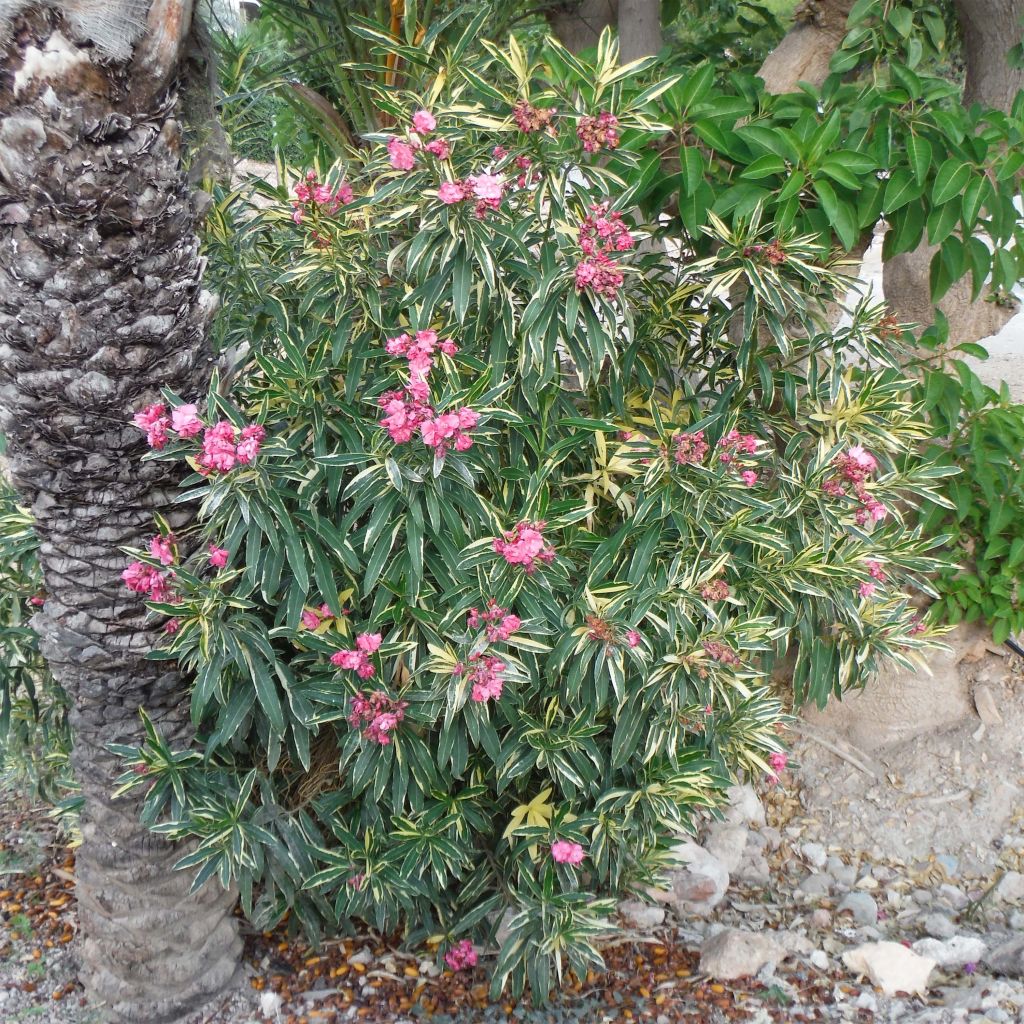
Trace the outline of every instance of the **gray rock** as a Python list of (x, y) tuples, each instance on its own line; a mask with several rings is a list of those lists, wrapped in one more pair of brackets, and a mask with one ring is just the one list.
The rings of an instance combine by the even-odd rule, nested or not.
[(810, 922), (812, 927), (824, 930), (830, 928), (832, 924), (832, 915), (830, 911), (824, 908), (817, 908), (811, 913)]
[(748, 853), (745, 856), (738, 869), (735, 876), (737, 880), (749, 885), (767, 885), (771, 879), (771, 871), (769, 863), (761, 853)]
[(945, 898), (954, 909), (961, 910), (967, 905), (969, 901), (966, 895), (958, 888), (948, 883), (943, 883), (939, 888), (939, 894)]
[(802, 880), (798, 887), (801, 892), (807, 895), (816, 896), (828, 895), (831, 890), (832, 881), (828, 875), (816, 873), (812, 873)]
[(745, 825), (728, 824), (719, 822), (711, 825), (708, 838), (705, 843), (705, 849), (723, 865), (728, 872), (733, 873), (739, 866), (746, 848), (749, 831)]
[(855, 865), (845, 863), (838, 857), (833, 855), (828, 858), (826, 867), (828, 872), (836, 882), (838, 886), (844, 889), (851, 889), (855, 885), (857, 877), (857, 869)]
[(651, 890), (650, 895), (660, 902), (668, 903), (679, 916), (707, 915), (724, 897), (729, 885), (729, 872), (721, 862), (701, 846), (691, 841), (684, 841), (672, 847), (672, 854), (680, 866), (665, 873), (670, 886), (669, 890)]
[(986, 945), (980, 938), (969, 936), (955, 936), (948, 939), (925, 938), (913, 943), (913, 950), (923, 956), (933, 959), (941, 967), (960, 967), (968, 963), (979, 963), (983, 958), (987, 949)]
[(948, 916), (935, 912), (929, 914), (924, 918), (923, 925), (925, 932), (934, 939), (948, 939), (953, 937), (956, 931), (955, 926)]
[(1007, 871), (999, 881), (996, 891), (1001, 898), (1009, 902), (1019, 902), (1024, 901), (1024, 874), (1017, 871)]
[(993, 949), (985, 958), (986, 965), (997, 973), (1012, 977), (1024, 977), (1024, 935), (1015, 937)]
[(804, 937), (782, 931), (771, 931), (751, 932), (733, 928), (725, 928), (704, 943), (701, 952), (699, 970), (719, 980), (732, 980), (755, 975), (768, 964), (773, 969), (780, 961), (810, 946)]
[(800, 848), (800, 852), (804, 859), (813, 867), (817, 869), (821, 869), (825, 866), (828, 859), (827, 853), (823, 845), (811, 842), (802, 844)]
[(816, 968), (823, 971), (828, 970), (829, 966), (829, 959), (827, 954), (822, 950), (816, 950), (810, 954), (809, 961)]
[(948, 854), (940, 854), (936, 856), (936, 862), (944, 868), (949, 876), (955, 876), (959, 868), (959, 859), (955, 856)]
[(765, 812), (760, 800), (750, 783), (730, 787), (727, 791), (728, 807), (725, 813), (725, 819), (728, 824), (735, 824), (752, 825), (757, 827), (764, 826), (766, 822)]
[(1014, 930), (1020, 931), (1024, 931), (1024, 911), (1015, 911), (1010, 915), (1009, 922), (1009, 927)]
[(632, 927), (645, 932), (663, 925), (667, 913), (663, 907), (649, 904), (636, 900), (629, 900), (618, 903), (617, 910), (624, 921)]
[(850, 912), (855, 922), (861, 925), (874, 925), (878, 917), (878, 910), (876, 902), (870, 894), (860, 891), (856, 891), (847, 894), (837, 908), (837, 913)]
[(765, 826), (760, 829), (760, 834), (767, 842), (770, 849), (774, 851), (781, 845), (782, 837), (778, 829), (771, 826)]

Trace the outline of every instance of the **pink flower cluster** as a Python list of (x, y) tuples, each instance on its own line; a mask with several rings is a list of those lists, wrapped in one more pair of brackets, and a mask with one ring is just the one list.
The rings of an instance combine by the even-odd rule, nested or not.
[(551, 857), (557, 863), (578, 866), (585, 858), (586, 854), (581, 844), (567, 840), (556, 840), (551, 847)]
[(693, 433), (679, 433), (673, 436), (672, 441), (674, 446), (673, 459), (677, 465), (697, 465), (702, 463), (708, 452), (710, 447), (705, 439), (704, 430)]
[(368, 695), (360, 690), (353, 698), (351, 711), (348, 717), (348, 721), (352, 728), (361, 729), (364, 738), (381, 745), (390, 745), (392, 735), (404, 718), (408, 702), (394, 699), (382, 691), (376, 691)]
[(134, 592), (146, 595), (150, 601), (166, 603), (170, 597), (169, 581), (174, 576), (173, 572), (162, 572), (158, 569), (140, 561), (134, 561), (122, 572), (121, 577), (126, 586)]
[(444, 959), (448, 967), (455, 973), (475, 967), (478, 962), (478, 956), (470, 940), (466, 939), (457, 943), (446, 952)]
[(250, 424), (243, 428), (239, 437), (237, 430), (229, 421), (223, 420), (212, 426), (206, 427), (194, 404), (183, 404), (174, 408), (169, 416), (164, 403), (155, 403), (136, 413), (133, 418), (135, 424), (146, 433), (149, 446), (160, 451), (166, 444), (169, 429), (175, 431), (180, 438), (190, 438), (204, 432), (198, 461), (200, 466), (199, 472), (206, 475), (213, 471), (227, 472), (237, 464), (250, 464), (259, 452), (266, 435), (265, 428), (259, 424)]
[(515, 158), (515, 166), (522, 172), (518, 177), (516, 183), (518, 188), (522, 189), (531, 181), (536, 182), (540, 180), (542, 176), (539, 170), (528, 173), (532, 166), (532, 162), (531, 158), (525, 155), (520, 155)]
[(292, 204), (293, 210), (292, 219), (297, 225), (302, 223), (306, 212), (320, 211), (333, 216), (342, 206), (353, 202), (354, 194), (350, 185), (344, 182), (335, 189), (318, 181), (316, 173), (311, 170), (306, 173), (304, 180), (295, 187), (295, 199)]
[(493, 550), (504, 558), (510, 565), (521, 565), (527, 574), (535, 572), (538, 561), (549, 564), (554, 560), (556, 553), (554, 548), (545, 541), (542, 531), (546, 524), (542, 521), (531, 522), (525, 520), (518, 523), (512, 530), (505, 533), (503, 537), (493, 539)]
[(520, 99), (516, 104), (513, 110), (513, 118), (520, 131), (526, 134), (543, 131), (552, 137), (556, 136), (557, 130), (553, 120), (557, 113), (557, 108), (537, 108), (524, 99)]
[(603, 147), (613, 151), (618, 147), (620, 140), (618, 132), (618, 119), (608, 111), (600, 113), (596, 116), (585, 115), (580, 118), (577, 128), (577, 136), (583, 144), (584, 152), (593, 153)]
[(374, 676), (375, 670), (369, 656), (380, 648), (382, 640), (381, 634), (363, 633), (356, 637), (356, 648), (351, 650), (340, 650), (333, 653), (330, 658), (331, 664), (346, 670), (354, 670), (360, 678), (367, 679)]
[(855, 520), (861, 527), (870, 522), (878, 522), (885, 518), (887, 511), (883, 503), (877, 500), (867, 489), (865, 485), (870, 476), (877, 468), (877, 460), (860, 445), (849, 448), (846, 452), (835, 457), (832, 464), (837, 474), (824, 482), (822, 486), (824, 493), (831, 497), (842, 497), (847, 494), (846, 485), (851, 485), (854, 493), (861, 506), (855, 513)]
[(606, 253), (630, 251), (635, 245), (635, 241), (623, 219), (620, 211), (609, 211), (609, 202), (590, 205), (590, 213), (584, 220), (579, 230), (578, 240), (580, 247), (586, 255), (591, 256), (601, 252)]
[(317, 610), (303, 610), (301, 617), (301, 623), (304, 628), (311, 631), (315, 631), (324, 621), (328, 621), (335, 617), (327, 604), (323, 603)]
[(222, 568), (226, 567), (229, 557), (229, 550), (219, 547), (211, 543), (208, 548), (208, 558), (210, 565), (216, 568)]
[[(406, 332), (386, 340), (385, 349), (391, 356), (403, 356), (408, 360), (410, 376), (413, 380), (425, 381), (434, 365), (433, 355), (436, 350), (451, 357), (457, 354), (458, 346), (449, 339), (439, 340), (436, 332), (432, 330), (416, 331), (415, 338)], [(427, 395), (424, 389), (418, 397), (425, 399)]]
[(438, 188), (438, 198), (447, 205), (453, 205), (471, 199), (475, 200), (474, 216), (478, 219), (483, 219), (489, 211), (495, 211), (499, 209), (507, 184), (500, 175), (485, 173), (453, 181), (445, 181)]
[(871, 559), (867, 559), (865, 563), (869, 575), (872, 580), (861, 582), (858, 588), (858, 593), (861, 598), (867, 599), (872, 597), (875, 593), (877, 589), (877, 584), (873, 581), (883, 582), (888, 578), (881, 563), (876, 560)]
[(730, 594), (730, 589), (725, 579), (720, 577), (710, 580), (704, 584), (700, 592), (703, 599), (711, 601), (719, 601), (727, 599)]
[(507, 608), (501, 607), (493, 598), (488, 601), (485, 611), (481, 612), (474, 606), (468, 613), (467, 624), (470, 629), (479, 629), (483, 624), (486, 628), (486, 636), (489, 643), (504, 642), (515, 632), (520, 629), (522, 623), (520, 618), (514, 614), (510, 614)]
[(631, 648), (636, 648), (642, 641), (642, 636), (637, 630), (629, 630), (626, 634), (627, 645)]
[(726, 665), (735, 667), (741, 665), (741, 660), (737, 654), (728, 646), (717, 641), (709, 640), (711, 641), (704, 641), (702, 645), (706, 654), (713, 660)]
[(470, 656), (468, 666), (458, 663), (453, 670), (453, 674), (458, 675), (467, 674), (467, 679), (472, 685), (471, 695), (473, 700), (482, 704), (490, 700), (499, 700), (502, 694), (504, 682), (502, 678), (507, 666), (498, 658), (478, 652)]
[(752, 487), (758, 481), (758, 475), (756, 471), (750, 468), (743, 468), (742, 455), (755, 455), (757, 450), (758, 440), (753, 434), (742, 434), (734, 428), (719, 441), (719, 460), (724, 464), (736, 470), (740, 478), (747, 487)]
[(476, 427), (479, 420), (479, 414), (467, 406), (454, 411), (434, 416), (421, 424), (420, 431), (424, 444), (433, 449), (438, 457), (444, 458), (450, 447), (454, 447), (456, 451), (463, 452), (472, 447), (473, 440), (468, 431)]
[(623, 284), (624, 277), (619, 266), (610, 254), (631, 250), (636, 242), (622, 219), (621, 212), (609, 212), (609, 203), (593, 204), (579, 231), (578, 242), (586, 257), (577, 265), (575, 272), (575, 286), (578, 291), (589, 289), (607, 298), (614, 298)]
[(410, 126), (411, 131), (408, 142), (395, 136), (390, 138), (387, 144), (390, 165), (396, 170), (409, 171), (415, 167), (418, 152), (426, 152), (442, 160), (447, 159), (450, 155), (450, 146), (447, 140), (442, 137), (438, 137), (427, 142), (422, 141), (436, 129), (437, 124), (436, 119), (431, 112), (421, 108), (412, 115)]
[(786, 770), (788, 763), (788, 755), (783, 752), (773, 752), (768, 759), (771, 771), (767, 778), (769, 785), (773, 785), (778, 782), (781, 773)]

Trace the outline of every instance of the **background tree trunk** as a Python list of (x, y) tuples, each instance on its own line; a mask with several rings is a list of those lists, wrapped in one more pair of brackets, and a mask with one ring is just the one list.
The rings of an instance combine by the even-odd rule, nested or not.
[(657, 54), (662, 48), (661, 13), (661, 0), (619, 0), (618, 9), (618, 24), (620, 47), (620, 60), (625, 63), (644, 57)]
[(564, 46), (573, 52), (579, 52), (590, 47), (596, 46), (601, 32), (604, 28), (617, 23), (619, 0), (567, 0), (547, 12), (548, 21), (554, 34)]
[(811, 0), (798, 6), (794, 14), (795, 24), (764, 60), (758, 74), (763, 80), (768, 93), (780, 94), (795, 91), (798, 83), (804, 81), (816, 87), (821, 87), (829, 73), (829, 62), (845, 36), (847, 19), (854, 0)]
[(197, 397), (207, 388), (209, 356), (204, 335), (211, 306), (200, 291), (201, 264), (190, 197), (182, 176), (174, 78), (191, 14), (190, 0), (155, 0), (137, 20), (138, 3), (106, 4), (98, 38), (85, 38), (76, 19), (36, 7), (11, 17), (0, 60), (7, 73), (0, 80), (0, 406), (14, 484), (36, 518), (47, 601), (33, 621), (53, 674), (69, 694), (74, 739), (73, 764), (84, 797), (77, 871), (83, 981), (91, 998), (106, 1004), (102, 1020), (144, 1024), (178, 1020), (233, 982), (241, 946), (232, 912), (233, 898), (215, 883), (190, 896), (190, 874), (170, 870), (182, 852), (140, 826), (138, 799), (110, 799), (117, 767), (105, 745), (141, 741), (139, 709), (144, 707), (173, 742), (188, 742), (187, 685), (167, 663), (144, 660), (161, 633), (119, 579), (126, 560), (120, 546), (145, 546), (156, 510), (180, 527), (192, 517), (192, 509), (172, 505), (175, 482), (164, 463), (138, 461), (146, 449), (130, 415), (166, 385), (184, 396)]
[[(956, 9), (962, 32), (966, 70), (964, 101), (967, 105), (976, 103), (1008, 111), (1016, 94), (1024, 87), (1024, 71), (1010, 67), (1007, 59), (1009, 48), (1021, 39), (1021, 18), (1024, 13), (1024, 0), (956, 0)], [(901, 320), (928, 326), (936, 318), (930, 296), (930, 264), (937, 247), (923, 243), (915, 251), (896, 256), (883, 266), (883, 284), (886, 301)], [(1016, 312), (1016, 306), (1001, 306), (983, 299), (972, 301), (970, 277), (956, 282), (937, 304), (949, 322), (949, 341), (952, 346), (981, 339), (996, 334)]]

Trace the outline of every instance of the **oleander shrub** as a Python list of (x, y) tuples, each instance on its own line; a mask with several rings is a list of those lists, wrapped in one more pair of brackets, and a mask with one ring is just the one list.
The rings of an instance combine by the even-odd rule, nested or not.
[[(183, 497), (200, 503), (196, 523), (172, 537), (158, 520), (150, 549), (134, 552), (124, 578), (166, 621), (165, 657), (191, 674), (196, 746), (174, 750), (151, 722), (143, 748), (124, 748), (123, 788), (145, 787), (144, 818), (162, 834), (195, 842), (178, 866), (238, 886), (245, 911), (263, 928), (285, 917), (315, 936), (361, 920), (413, 943), (431, 942), (452, 969), (470, 967), (502, 927), (492, 987), (544, 998), (561, 973), (599, 966), (598, 937), (612, 929), (615, 899), (656, 882), (671, 862), (671, 847), (739, 776), (777, 778), (784, 768), (783, 703), (818, 700), (859, 685), (882, 657), (911, 664), (936, 631), (916, 617), (910, 597), (942, 563), (915, 524), (915, 509), (945, 473), (918, 454), (925, 432), (898, 368), (901, 332), (882, 308), (859, 304), (846, 327), (829, 328), (824, 305), (846, 286), (817, 240), (712, 220), (714, 254), (698, 261), (684, 244), (652, 244), (627, 188), (605, 158), (637, 162), (664, 130), (648, 113), (661, 85), (623, 90), (648, 62), (621, 67), (607, 35), (591, 67), (559, 48), (558, 60), (577, 69), (572, 89), (559, 90), (519, 46), (420, 50), (422, 92), (381, 91), (377, 100), (397, 126), (332, 167), (297, 168), (287, 189), (262, 188), (272, 207), (244, 214), (223, 285), (233, 377), (204, 396), (167, 394), (136, 416), (156, 458), (192, 466)], [(783, 700), (768, 681), (774, 664), (789, 658), (794, 691)], [(738, 280), (746, 283), (743, 308), (731, 311), (723, 299)]]

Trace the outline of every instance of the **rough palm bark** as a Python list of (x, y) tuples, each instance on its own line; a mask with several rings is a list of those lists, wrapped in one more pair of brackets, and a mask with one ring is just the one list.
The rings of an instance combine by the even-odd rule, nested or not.
[[(102, 1020), (153, 1024), (180, 1019), (229, 985), (236, 976), (240, 946), (230, 895), (214, 884), (190, 895), (188, 874), (170, 869), (181, 852), (140, 827), (138, 800), (110, 796), (117, 768), (105, 745), (140, 740), (140, 707), (146, 709), (173, 741), (188, 740), (187, 685), (168, 664), (144, 659), (160, 635), (141, 604), (121, 586), (122, 545), (142, 546), (153, 531), (151, 514), (159, 510), (180, 527), (191, 510), (173, 505), (175, 485), (163, 463), (139, 463), (145, 448), (129, 417), (163, 385), (193, 397), (206, 388), (209, 359), (205, 338), (209, 307), (200, 289), (201, 267), (193, 208), (182, 174), (174, 78), (191, 15), (189, 0), (128, 1), (116, 37), (91, 38), (78, 18), (2, 0), (0, 9), (0, 425), (8, 439), (12, 480), (36, 518), (47, 598), (34, 623), (53, 674), (69, 694), (74, 735), (73, 766), (84, 797), (77, 868), (82, 974), (89, 996), (104, 1005)], [(110, 19), (119, 4), (94, 4)]]
[(768, 92), (778, 94), (794, 91), (801, 80), (819, 88), (828, 76), (830, 61), (845, 35), (847, 18), (853, 5), (853, 0), (805, 0), (794, 10), (794, 25), (765, 59), (758, 73), (765, 83)]
[[(956, 0), (956, 9), (963, 37), (963, 51), (966, 68), (964, 102), (1008, 111), (1017, 93), (1024, 88), (1024, 70), (1010, 67), (1007, 51), (1021, 39), (1021, 19), (1024, 15), (1024, 0)], [(883, 267), (883, 285), (886, 299), (900, 319), (928, 326), (934, 319), (934, 308), (931, 302), (929, 279), (931, 259), (938, 248), (924, 243), (917, 250), (894, 257)], [(998, 305), (983, 300), (973, 301), (970, 278), (955, 283), (937, 305), (949, 322), (949, 341), (952, 346), (981, 339), (996, 334), (1017, 311), (1015, 305)]]

